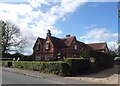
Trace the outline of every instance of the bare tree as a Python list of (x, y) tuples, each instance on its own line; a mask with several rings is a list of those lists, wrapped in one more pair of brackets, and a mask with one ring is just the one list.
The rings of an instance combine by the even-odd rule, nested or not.
[(7, 53), (13, 51), (11, 52), (15, 51), (13, 52), (18, 52), (22, 51), (25, 46), (26, 41), (25, 37), (23, 38), (20, 32), (20, 30), (17, 25), (13, 24), (12, 22), (8, 21), (5, 22), (1, 20), (0, 23), (1, 27), (0, 30), (2, 33), (2, 53)]

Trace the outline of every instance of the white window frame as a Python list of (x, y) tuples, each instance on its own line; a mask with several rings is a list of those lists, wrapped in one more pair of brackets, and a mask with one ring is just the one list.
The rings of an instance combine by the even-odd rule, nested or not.
[(74, 45), (74, 49), (77, 50), (77, 45)]
[(48, 50), (49, 48), (49, 44), (47, 42), (45, 45), (45, 49)]

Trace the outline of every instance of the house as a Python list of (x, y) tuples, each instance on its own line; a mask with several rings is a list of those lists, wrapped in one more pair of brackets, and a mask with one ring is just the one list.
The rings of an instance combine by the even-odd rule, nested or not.
[(74, 57), (80, 57), (80, 51), (84, 49), (89, 49), (87, 48), (91, 49), (96, 50), (100, 52), (107, 52), (109, 51), (106, 43), (98, 43), (90, 44), (86, 44), (77, 40), (75, 36), (68, 35), (67, 34), (65, 38), (59, 38), (52, 36), (51, 32), (49, 29), (47, 33), (46, 39), (40, 38), (38, 37), (34, 45), (33, 50), (33, 54), (34, 60), (40, 60), (48, 58), (51, 59), (61, 58)]
[(97, 51), (106, 53), (110, 51), (109, 50), (106, 42), (102, 43), (96, 43), (86, 44), (89, 46), (93, 49)]
[(49, 29), (47, 33), (46, 39), (40, 38), (38, 37), (34, 45), (33, 50), (33, 55), (35, 59), (35, 60), (39, 60), (43, 59), (47, 57), (48, 59), (48, 57), (54, 59), (60, 57), (66, 57), (64, 58), (69, 57), (79, 57), (80, 51), (81, 50), (84, 48), (85, 48), (85, 43), (78, 41), (75, 36), (66, 35), (66, 37), (64, 38), (59, 38), (52, 36), (51, 32)]

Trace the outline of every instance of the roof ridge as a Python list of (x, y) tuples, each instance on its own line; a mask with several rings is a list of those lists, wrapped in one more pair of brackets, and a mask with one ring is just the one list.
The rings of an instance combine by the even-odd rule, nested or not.
[(106, 42), (102, 42), (98, 43), (90, 43), (87, 45), (92, 44), (106, 44)]

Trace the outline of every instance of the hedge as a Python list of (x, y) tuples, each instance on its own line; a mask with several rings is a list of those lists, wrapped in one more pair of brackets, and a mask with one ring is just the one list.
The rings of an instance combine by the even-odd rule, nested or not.
[(21, 61), (14, 61), (12, 62), (13, 64), (12, 63), (13, 68), (17, 68), (24, 69), (33, 70), (45, 73), (49, 73), (62, 76), (66, 76), (70, 75), (69, 68), (68, 64), (64, 62), (59, 61), (57, 62), (35, 62)]
[(90, 50), (88, 49), (84, 49), (80, 51), (80, 57), (87, 58), (91, 57), (90, 56)]
[(100, 68), (100, 70), (103, 69), (108, 68), (113, 66), (114, 62), (114, 57), (113, 59), (112, 55), (106, 53), (94, 51), (91, 51), (90, 55), (91, 53), (91, 58), (92, 56), (95, 60), (95, 63), (94, 64), (98, 67), (95, 67), (99, 70)]
[(89, 70), (90, 66), (90, 61), (88, 59), (74, 58), (67, 58), (64, 60), (70, 67), (70, 73), (73, 74), (79, 73), (84, 71)]
[(12, 61), (1, 61), (0, 62), (2, 62), (2, 66), (5, 67), (12, 67)]

